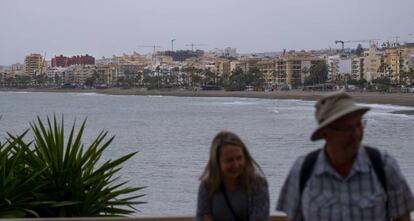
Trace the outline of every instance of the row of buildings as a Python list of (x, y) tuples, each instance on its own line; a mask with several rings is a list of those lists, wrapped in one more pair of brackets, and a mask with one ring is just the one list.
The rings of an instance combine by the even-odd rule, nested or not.
[(399, 83), (405, 79), (401, 79), (401, 72), (411, 72), (414, 68), (414, 44), (407, 44), (403, 46), (382, 48), (378, 48), (374, 43), (368, 49), (364, 51), (362, 55), (358, 56), (356, 55), (343, 53), (327, 57), (327, 64), (329, 68), (329, 76), (333, 79), (340, 79), (346, 77), (353, 79), (364, 79), (370, 82), (375, 79), (383, 77), (388, 77), (392, 82)]
[[(283, 84), (295, 88), (303, 86), (306, 78), (309, 74), (311, 67), (317, 63), (324, 62), (328, 68), (328, 81), (338, 83), (351, 79), (356, 80), (364, 79), (369, 82), (382, 77), (389, 77), (392, 82), (407, 84), (414, 83), (401, 77), (403, 72), (411, 72), (414, 68), (414, 44), (407, 44), (402, 46), (381, 48), (373, 44), (359, 55), (341, 50), (305, 51), (297, 52), (293, 51), (280, 53), (274, 56), (263, 56), (257, 55), (239, 56), (234, 48), (227, 48), (221, 51), (193, 53), (184, 60), (177, 61), (175, 52), (165, 53), (157, 53), (150, 56), (144, 56), (135, 52), (130, 55), (125, 54), (108, 58), (96, 59), (90, 55), (67, 57), (61, 55), (55, 57), (48, 62), (41, 54), (31, 54), (26, 56), (24, 64), (15, 64), (10, 67), (0, 70), (0, 86), (14, 86), (20, 82), (12, 79), (25, 79), (33, 84), (41, 84), (45, 86), (57, 86), (68, 83), (82, 85), (92, 78), (98, 83), (110, 86), (131, 78), (138, 84), (142, 83), (144, 76), (177, 75), (177, 84), (188, 85), (189, 75), (199, 75), (203, 77), (207, 70), (218, 78), (231, 75), (236, 68), (240, 68), (244, 71), (248, 71), (254, 68), (259, 69), (264, 76), (267, 85)], [(186, 53), (181, 50), (181, 54)]]

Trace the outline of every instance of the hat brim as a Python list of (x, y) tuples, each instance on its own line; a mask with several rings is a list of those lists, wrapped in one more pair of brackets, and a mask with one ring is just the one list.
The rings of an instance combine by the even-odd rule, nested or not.
[(346, 109), (335, 114), (329, 118), (327, 119), (317, 127), (314, 131), (311, 136), (311, 141), (315, 141), (323, 138), (321, 131), (321, 129), (325, 127), (336, 120), (346, 115), (356, 112), (361, 112), (362, 115), (366, 113), (366, 112), (371, 109), (369, 107), (359, 106), (354, 106), (354, 107)]

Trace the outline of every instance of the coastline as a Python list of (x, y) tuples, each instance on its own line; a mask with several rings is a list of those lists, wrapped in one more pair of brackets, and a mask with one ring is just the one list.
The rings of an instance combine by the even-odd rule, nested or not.
[[(204, 91), (200, 90), (196, 91), (190, 90), (170, 89), (160, 90), (142, 90), (137, 88), (127, 89), (114, 88), (102, 89), (77, 89), (41, 88), (37, 89), (31, 88), (27, 89), (5, 88), (0, 88), (0, 91), (34, 92), (70, 93), (95, 93), (113, 95), (125, 95), (148, 96), (150, 95), (155, 96), (173, 96), (196, 97), (235, 97), (250, 98), (273, 99), (293, 99), (300, 100), (315, 101), (328, 92), (313, 91), (313, 92), (297, 90), (285, 91), (262, 92), (242, 91)], [(368, 92), (349, 92), (355, 99), (358, 103), (379, 104), (386, 104), (412, 107), (414, 108), (414, 93), (390, 93)], [(414, 115), (414, 110), (396, 111), (392, 113)]]

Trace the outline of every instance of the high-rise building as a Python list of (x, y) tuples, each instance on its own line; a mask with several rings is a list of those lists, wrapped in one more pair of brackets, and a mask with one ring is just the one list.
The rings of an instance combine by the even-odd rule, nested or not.
[(364, 57), (356, 57), (352, 59), (352, 76), (356, 78), (355, 79), (359, 80), (364, 78)]
[(40, 73), (42, 68), (46, 68), (45, 67), (43, 63), (43, 56), (40, 54), (31, 54), (25, 57), (25, 74), (28, 75), (32, 75)]
[(327, 60), (328, 70), (328, 79), (329, 79), (336, 82), (345, 82), (350, 79), (358, 79), (359, 75), (353, 75), (352, 72), (353, 58), (350, 56), (343, 54), (336, 54), (338, 55), (329, 56)]
[(311, 54), (301, 53), (297, 53), (293, 54), (290, 54), (278, 57), (275, 61), (276, 68), (274, 81), (278, 84), (288, 84), (292, 88), (296, 88), (304, 84), (305, 78), (309, 74), (310, 68), (320, 62), (325, 62), (325, 60), (316, 56)]
[(409, 56), (412, 51), (414, 51), (412, 48), (404, 47), (399, 47), (395, 48), (389, 48), (385, 50), (384, 57), (384, 62), (387, 66), (389, 69), (391, 80), (395, 82), (399, 82), (401, 71), (409, 72), (409, 67), (408, 65), (409, 61)]
[(364, 52), (364, 62), (363, 66), (364, 70), (364, 79), (365, 79), (369, 82), (379, 77), (380, 77), (380, 73), (378, 72), (379, 68), (384, 61), (384, 57), (383, 52), (378, 50), (376, 45), (372, 44), (368, 50), (369, 51)]
[(238, 56), (237, 51), (237, 49), (236, 48), (226, 47), (224, 50), (224, 56), (227, 57), (236, 57)]

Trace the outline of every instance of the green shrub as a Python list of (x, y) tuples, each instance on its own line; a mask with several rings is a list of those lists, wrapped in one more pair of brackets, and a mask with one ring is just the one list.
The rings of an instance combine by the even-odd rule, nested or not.
[[(119, 182), (117, 174), (121, 169), (120, 165), (136, 154), (136, 152), (128, 154), (118, 159), (99, 162), (104, 150), (113, 142), (114, 136), (106, 140), (107, 132), (101, 132), (88, 147), (84, 148), (82, 141), (86, 120), (81, 125), (76, 133), (74, 123), (66, 140), (64, 130), (64, 120), (58, 121), (55, 116), (52, 122), (48, 117), (46, 124), (38, 117), (36, 121), (30, 124), (35, 139), (31, 142), (25, 142), (23, 138), (26, 133), (20, 136), (9, 135), (8, 144), (1, 148), (1, 169), (9, 170), (8, 177), (3, 177), (1, 183), (13, 182), (18, 185), (11, 186), (0, 193), (10, 197), (4, 197), (6, 204), (1, 200), (0, 209), (0, 216), (28, 217), (26, 216), (57, 217), (118, 216), (129, 215), (137, 211), (134, 205), (145, 203), (136, 200), (144, 195), (135, 193), (144, 187), (125, 187), (126, 182)], [(21, 192), (16, 188), (25, 189), (20, 194), (10, 198), (13, 192)]]
[(42, 185), (36, 180), (44, 170), (44, 168), (36, 172), (30, 170), (30, 168), (25, 167), (24, 160), (25, 148), (16, 148), (17, 140), (21, 139), (27, 131), (24, 134), (12, 140), (8, 140), (5, 144), (0, 144), (0, 217), (4, 218), (8, 217), (12, 218), (13, 217), (38, 216), (38, 213), (33, 210), (33, 208), (38, 206), (41, 204), (36, 202), (33, 192), (38, 190)]

